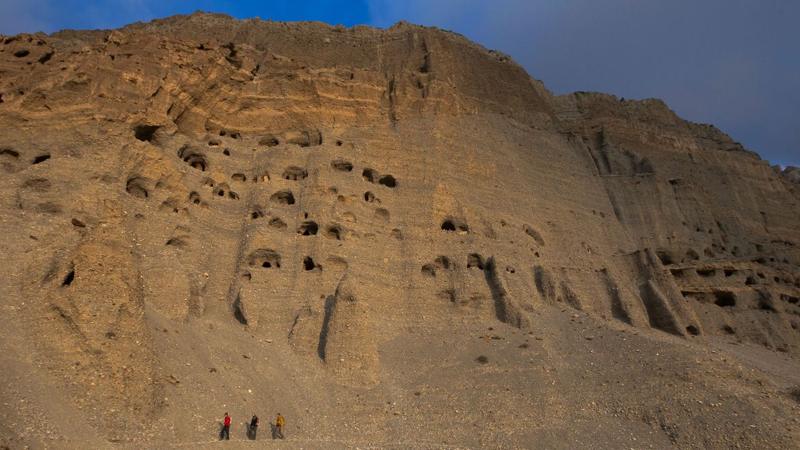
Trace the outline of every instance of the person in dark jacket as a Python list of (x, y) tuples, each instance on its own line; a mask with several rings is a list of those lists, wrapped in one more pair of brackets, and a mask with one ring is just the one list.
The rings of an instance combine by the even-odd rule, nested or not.
[(258, 417), (254, 413), (251, 419), (249, 426), (248, 433), (249, 437), (252, 441), (256, 439), (256, 434), (259, 421)]

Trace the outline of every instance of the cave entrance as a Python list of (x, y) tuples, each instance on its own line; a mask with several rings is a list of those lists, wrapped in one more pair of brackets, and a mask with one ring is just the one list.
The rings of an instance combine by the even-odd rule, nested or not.
[(283, 190), (275, 193), (270, 197), (270, 200), (277, 203), (288, 205), (293, 205), (295, 202), (295, 198), (290, 190)]
[(732, 292), (728, 291), (714, 291), (715, 302), (714, 302), (717, 306), (724, 307), (734, 307), (736, 304), (736, 297)]
[(147, 142), (152, 142), (154, 138), (155, 132), (161, 127), (156, 125), (141, 124), (134, 127), (134, 134), (136, 139)]
[(248, 265), (253, 268), (281, 268), (281, 255), (272, 249), (259, 249), (252, 252), (248, 257)]
[(307, 236), (316, 235), (318, 231), (319, 227), (317, 223), (313, 221), (305, 221), (299, 226), (297, 233), (303, 236)]

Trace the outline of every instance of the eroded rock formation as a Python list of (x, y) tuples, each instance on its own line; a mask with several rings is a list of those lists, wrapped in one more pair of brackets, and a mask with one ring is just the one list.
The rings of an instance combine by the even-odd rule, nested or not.
[[(690, 364), (708, 343), (724, 339), (784, 353), (795, 368), (800, 347), (800, 192), (797, 168), (779, 172), (714, 127), (685, 122), (658, 100), (632, 101), (590, 92), (555, 97), (505, 56), (481, 48), (452, 33), (402, 23), (386, 30), (235, 20), (223, 16), (198, 14), (127, 26), (121, 30), (8, 36), (0, 44), (0, 184), (2, 247), (11, 266), (0, 287), (8, 325), (3, 350), (9, 361), (40, 373), (30, 382), (53, 386), (57, 408), (95, 411), (87, 422), (103, 439), (189, 441), (198, 433), (213, 436), (213, 417), (242, 404), (241, 415), (261, 406), (291, 412), (300, 437), (328, 439), (340, 436), (380, 443), (528, 446), (531, 440), (567, 449), (588, 441), (599, 420), (612, 430), (632, 427), (613, 411), (644, 418), (633, 428), (659, 445), (753, 445), (763, 438), (777, 447), (798, 437), (797, 424), (776, 431), (760, 428), (794, 404), (792, 399), (762, 400), (752, 379), (690, 393), (685, 386), (712, 378)], [(624, 394), (599, 388), (570, 394), (571, 373), (590, 369), (580, 333), (563, 329), (577, 318), (660, 351), (674, 359), (661, 375), (614, 372), (626, 340), (602, 348), (603, 384), (648, 380)], [(488, 342), (546, 336), (518, 349), (540, 348), (536, 356), (483, 356), (475, 370), (476, 334), (490, 329)], [(725, 407), (695, 412), (706, 419), (697, 423), (678, 411), (698, 395), (730, 398)], [(417, 439), (402, 437), (416, 410), (430, 419)], [(341, 430), (335, 414), (343, 408), (363, 422), (361, 429)], [(650, 398), (650, 383), (673, 383), (670, 399)], [(735, 380), (739, 369), (715, 359), (711, 372)], [(760, 425), (754, 432), (731, 420), (735, 409)], [(540, 370), (522, 380), (499, 374), (532, 366)], [(583, 398), (594, 398), (597, 416), (576, 413)], [(658, 351), (628, 364), (659, 368)], [(171, 424), (179, 428), (174, 437), (150, 434)], [(38, 434), (9, 430), (9, 436), (36, 441)], [(605, 446), (627, 445), (622, 436), (608, 435)], [(60, 438), (80, 440), (61, 427)], [(467, 433), (479, 419), (487, 428)]]

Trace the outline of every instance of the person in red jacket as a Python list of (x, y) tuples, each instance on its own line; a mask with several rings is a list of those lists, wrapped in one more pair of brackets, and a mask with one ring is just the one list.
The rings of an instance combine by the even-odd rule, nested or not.
[(230, 439), (229, 432), (230, 432), (231, 418), (228, 414), (227, 411), (224, 416), (223, 426), (220, 433), (220, 440), (224, 439), (228, 440)]

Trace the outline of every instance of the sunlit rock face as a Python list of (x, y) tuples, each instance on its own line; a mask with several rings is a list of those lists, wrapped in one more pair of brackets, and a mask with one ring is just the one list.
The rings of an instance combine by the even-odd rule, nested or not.
[[(297, 440), (350, 444), (565, 447), (598, 441), (610, 447), (629, 445), (627, 432), (658, 445), (753, 445), (763, 438), (779, 447), (797, 438), (797, 428), (738, 428), (735, 411), (761, 424), (791, 419), (789, 397), (761, 398), (755, 374), (744, 380), (733, 362), (697, 357), (717, 342), (732, 342), (795, 362), (800, 348), (800, 188), (796, 167), (780, 172), (712, 126), (685, 122), (658, 100), (631, 101), (593, 92), (554, 96), (506, 56), (482, 48), (453, 33), (401, 23), (387, 30), (239, 20), (197, 13), (114, 30), (6, 37), (0, 44), (0, 230), (8, 268), (0, 283), (5, 328), (2, 347), (12, 371), (48, 396), (29, 396), (27, 414), (45, 414), (47, 427), (32, 432), (8, 429), (9, 443), (45, 442), (45, 432), (62, 443), (135, 441), (176, 443), (214, 438), (217, 416), (230, 409), (242, 422), (256, 409), (266, 415), (285, 410)], [(725, 397), (721, 408), (686, 413), (681, 404)], [(587, 398), (605, 417), (600, 420), (580, 408)], [(12, 402), (29, 394), (14, 389), (0, 392)], [(631, 421), (612, 412), (620, 408), (646, 419)], [(71, 415), (88, 415), (78, 429), (71, 428)], [(733, 384), (709, 386), (717, 377), (731, 377)], [(598, 438), (593, 432), (600, 422), (611, 432)], [(355, 418), (352, 428), (342, 428), (341, 415)], [(652, 385), (666, 386), (664, 397), (652, 394)], [(582, 373), (596, 378), (587, 386)]]

